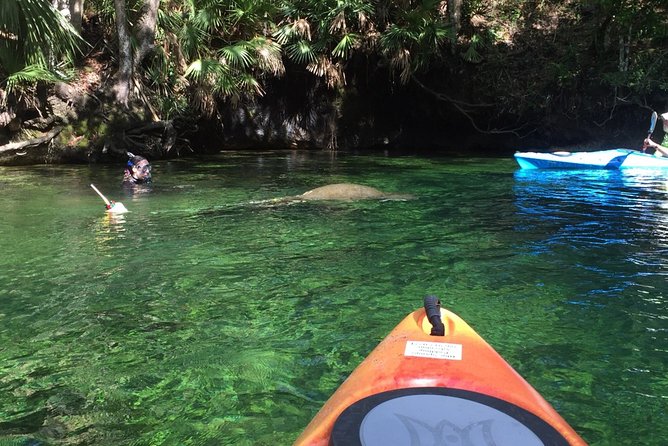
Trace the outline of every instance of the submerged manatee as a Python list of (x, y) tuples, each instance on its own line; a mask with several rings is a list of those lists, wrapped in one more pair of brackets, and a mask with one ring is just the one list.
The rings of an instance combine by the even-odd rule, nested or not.
[(386, 193), (372, 187), (350, 183), (341, 183), (337, 184), (332, 184), (316, 188), (299, 195), (278, 198), (265, 201), (265, 203), (287, 203), (309, 201), (324, 201), (329, 200), (350, 201), (370, 199), (383, 200), (407, 200), (414, 199), (414, 196), (407, 194), (400, 194)]
[(416, 198), (406, 194), (394, 194), (386, 193), (372, 187), (357, 184), (347, 183), (340, 183), (338, 184), (332, 184), (313, 189), (295, 197), (296, 198), (307, 201), (318, 200), (357, 200), (368, 199), (391, 200), (406, 200)]

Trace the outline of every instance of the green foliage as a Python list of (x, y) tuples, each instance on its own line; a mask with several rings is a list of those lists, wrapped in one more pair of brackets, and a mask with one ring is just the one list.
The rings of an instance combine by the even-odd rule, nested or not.
[[(579, 2), (501, 0), (493, 3), (477, 0), (463, 2), (459, 29), (450, 20), (450, 3), (439, 0), (410, 1), (370, 0), (191, 0), (161, 2), (154, 52), (135, 74), (136, 82), (146, 88), (151, 101), (162, 113), (171, 116), (188, 112), (188, 106), (202, 113), (213, 113), (218, 104), (225, 101), (251, 100), (264, 93), (266, 80), (285, 75), (287, 65), (306, 70), (332, 88), (345, 88), (345, 82), (361, 75), (350, 62), (357, 58), (380, 62), (371, 69), (387, 69), (403, 84), (415, 76), (436, 72), (439, 78), (452, 76), (455, 83), (471, 82), (475, 89), (500, 99), (512, 113), (544, 106), (544, 99), (554, 88), (573, 90), (605, 87), (638, 96), (668, 90), (668, 74), (666, 8), (661, 0), (591, 0)], [(26, 53), (26, 61), (11, 72), (33, 65), (56, 73), (49, 64), (53, 55), (73, 54), (76, 39), (67, 41), (63, 36), (73, 36), (67, 24), (42, 0), (8, 0), (0, 2), (0, 23), (7, 23), (1, 32), (30, 37), (24, 41), (0, 39), (0, 59), (7, 70), (7, 57)], [(109, 41), (115, 42), (114, 5), (112, 0), (86, 0), (87, 9), (101, 20)], [(144, 0), (126, 0), (129, 23), (137, 23)], [(32, 68), (12, 79), (13, 84), (33, 78), (48, 80), (48, 75)], [(468, 79), (461, 75), (463, 69), (475, 65)], [(24, 30), (30, 22), (35, 24), (32, 34)], [(48, 42), (70, 42), (61, 44), (40, 45), (48, 37)], [(34, 22), (34, 17), (50, 17), (48, 21)]]
[[(151, 73), (158, 73), (165, 67), (171, 67), (166, 89), (170, 91), (182, 91), (186, 88), (192, 91), (187, 96), (192, 98), (191, 105), (199, 111), (206, 114), (213, 113), (216, 100), (238, 100), (245, 97), (250, 98), (264, 93), (258, 79), (266, 75), (279, 76), (284, 73), (280, 47), (268, 35), (268, 30), (273, 29), (271, 20), (274, 3), (267, 1), (191, 0), (184, 5), (168, 4), (161, 12), (159, 23), (158, 46), (168, 49), (160, 54), (159, 60), (153, 59), (149, 65), (158, 67), (149, 69)], [(174, 110), (174, 101), (170, 101), (170, 107)]]
[(347, 59), (350, 55), (359, 41), (360, 40), (359, 36), (353, 33), (349, 33), (344, 35), (339, 42), (332, 51), (332, 55), (343, 59)]
[(316, 60), (316, 52), (313, 48), (310, 42), (306, 40), (297, 40), (286, 45), (286, 54), (293, 60), (299, 64), (305, 64), (313, 62)]
[(9, 90), (16, 89), (19, 85), (35, 83), (39, 81), (54, 81), (64, 79), (63, 66), (71, 65), (82, 43), (81, 39), (66, 19), (45, 0), (3, 0), (0, 4), (0, 71), (0, 86), (6, 82)]
[(249, 51), (250, 45), (248, 42), (242, 41), (241, 42), (221, 48), (218, 52), (219, 59), (230, 65), (233, 68), (246, 69), (253, 65), (254, 60)]
[(6, 90), (8, 95), (24, 86), (34, 85), (41, 81), (48, 82), (56, 82), (64, 80), (64, 76), (53, 71), (47, 69), (40, 65), (35, 64), (27, 66), (20, 70), (9, 74), (6, 79)]
[(390, 60), (390, 65), (400, 72), (400, 78), (403, 82), (407, 82), (411, 75), (418, 71), (427, 69), (432, 62), (441, 59), (444, 44), (454, 40), (454, 35), (450, 24), (441, 17), (438, 7), (438, 3), (432, 2), (425, 2), (419, 6), (412, 9), (397, 11), (393, 21), (382, 34), (380, 40), (382, 53)]
[[(85, 0), (85, 8), (91, 15), (94, 14), (99, 20), (104, 28), (113, 34), (116, 26), (115, 19), (115, 7), (114, 0)], [(132, 17), (134, 17), (140, 9), (144, 2), (144, 0), (125, 0), (125, 6), (128, 14)]]
[[(625, 104), (634, 103), (644, 106), (648, 103), (660, 103), (667, 93), (668, 75), (666, 11), (665, 1), (649, 0), (631, 2), (620, 0), (591, 0), (584, 2), (559, 2), (555, 0), (536, 2), (520, 2), (513, 0), (502, 0), (498, 2), (465, 2), (461, 29), (456, 50), (465, 62), (477, 65), (469, 70), (471, 91), (478, 94), (483, 102), (492, 100), (503, 105), (503, 112), (525, 119), (541, 118), (542, 113), (563, 113), (575, 118), (605, 114), (609, 115), (621, 97)], [(438, 71), (447, 71), (447, 66), (440, 65)]]
[(480, 36), (476, 34), (471, 37), (469, 46), (462, 55), (463, 59), (468, 62), (474, 63), (478, 63), (482, 60), (482, 56), (480, 51), (482, 44), (482, 40)]

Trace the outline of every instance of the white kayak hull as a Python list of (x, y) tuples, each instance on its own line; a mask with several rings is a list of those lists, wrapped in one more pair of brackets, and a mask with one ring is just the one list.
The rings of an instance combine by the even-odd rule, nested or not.
[(554, 152), (550, 153), (530, 152), (518, 152), (514, 154), (515, 159), (522, 169), (616, 169), (620, 168), (628, 156), (635, 151), (619, 148), (621, 149), (613, 149), (588, 152)]
[(621, 169), (630, 168), (656, 169), (659, 168), (668, 168), (668, 157), (660, 157), (640, 152), (631, 152), (626, 158), (620, 166)]

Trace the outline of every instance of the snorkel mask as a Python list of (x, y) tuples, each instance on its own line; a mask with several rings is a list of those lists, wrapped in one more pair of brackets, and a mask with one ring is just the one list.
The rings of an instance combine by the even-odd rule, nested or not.
[(149, 162), (143, 157), (135, 155), (129, 152), (126, 152), (130, 158), (127, 163), (127, 169), (134, 180), (138, 183), (147, 183), (151, 181), (151, 166)]

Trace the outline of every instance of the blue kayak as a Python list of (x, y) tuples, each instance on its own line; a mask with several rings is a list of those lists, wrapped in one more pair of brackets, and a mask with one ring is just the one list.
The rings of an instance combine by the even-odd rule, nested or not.
[(522, 169), (619, 169), (626, 160), (629, 155), (633, 153), (639, 153), (632, 150), (619, 148), (620, 149), (614, 149), (586, 152), (553, 152), (549, 153), (531, 152), (518, 152), (514, 154), (515, 159)]
[(619, 148), (587, 152), (569, 152), (561, 151), (548, 153), (534, 152), (516, 152), (514, 156), (521, 169), (631, 169), (655, 169), (668, 168), (668, 157), (662, 157), (628, 149)]

